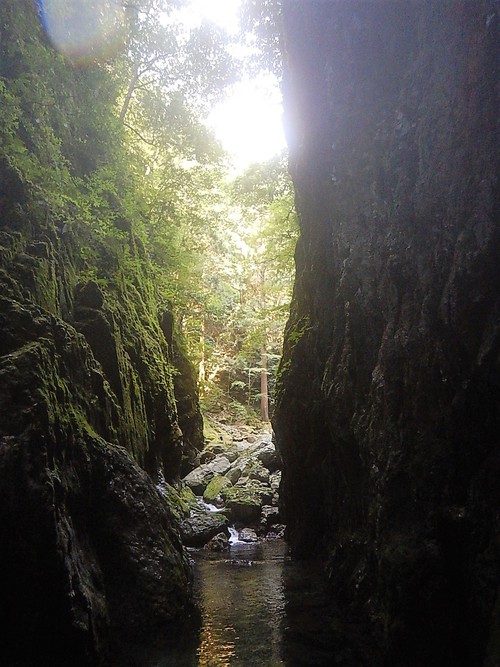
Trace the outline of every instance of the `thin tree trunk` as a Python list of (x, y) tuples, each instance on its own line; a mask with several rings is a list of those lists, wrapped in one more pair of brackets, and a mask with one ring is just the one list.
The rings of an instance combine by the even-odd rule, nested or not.
[(260, 395), (261, 417), (264, 422), (268, 422), (269, 420), (268, 386), (267, 371), (267, 354), (265, 340), (261, 346), (261, 362), (260, 385)]
[(201, 356), (199, 364), (198, 381), (199, 383), (200, 393), (202, 393), (204, 385), (206, 379), (205, 362), (205, 317), (203, 316), (201, 321), (200, 342), (200, 348)]
[[(268, 388), (267, 365), (267, 333), (264, 329), (261, 345), (260, 398), (261, 418), (265, 423), (269, 422), (269, 411)], [(266, 267), (262, 265), (259, 271), (259, 287), (261, 306), (264, 310), (266, 306), (266, 291), (265, 287)]]
[(133, 94), (140, 77), (140, 73), (139, 66), (137, 65), (131, 78), (129, 84), (126, 96), (120, 112), (119, 117), (120, 122), (124, 122)]

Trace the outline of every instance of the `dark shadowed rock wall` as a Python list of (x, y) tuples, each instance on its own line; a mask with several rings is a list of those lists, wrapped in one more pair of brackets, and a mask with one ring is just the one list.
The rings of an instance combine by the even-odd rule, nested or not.
[[(39, 18), (42, 3), (31, 0), (2, 0), (0, 7), (0, 479), (0, 665), (26, 667), (37, 665), (144, 665), (147, 658), (131, 659), (131, 647), (179, 640), (179, 628), (193, 615), (190, 586), (191, 570), (179, 536), (176, 499), (164, 497), (166, 485), (179, 479), (185, 446), (174, 391), (174, 358), (160, 323), (154, 276), (140, 235), (145, 223), (126, 193), (135, 195), (119, 174), (126, 162), (120, 148), (123, 136), (113, 115), (118, 85), (108, 67), (96, 63), (77, 69), (50, 47)], [(87, 198), (97, 178), (102, 196)], [(113, 660), (118, 650), (126, 658)]]
[[(175, 518), (156, 486), (158, 480), (177, 480), (181, 471), (182, 438), (177, 419), (172, 377), (172, 359), (160, 325), (147, 268), (131, 271), (120, 265), (119, 255), (111, 253), (104, 262), (117, 262), (112, 280), (76, 280), (83, 267), (78, 247), (90, 240), (76, 223), (64, 232), (49, 218), (26, 185), (4, 163), (0, 176), (3, 183), (11, 181), (17, 186), (1, 198), (0, 215), (0, 585), (2, 592), (0, 622), (4, 637), (0, 651), (2, 665), (64, 664), (87, 665), (110, 664), (117, 647), (176, 639), (179, 626), (191, 616), (190, 569), (182, 547)], [(132, 236), (123, 240), (140, 259), (140, 249)]]
[(284, 89), (292, 172), (301, 229), (296, 255), (297, 278), (280, 371), (274, 426), (284, 465), (282, 499), (291, 546), (298, 557), (318, 552), (326, 556), (335, 600), (369, 617), (380, 634), (386, 665), (410, 667), (500, 665), (500, 610), (498, 605), (500, 502), (499, 410), (500, 396), (500, 307), (499, 86), (500, 4), (494, 0), (413, 2), (398, 0), (287, 1), (284, 5), (286, 75)]
[[(192, 615), (190, 596), (190, 568), (180, 540), (177, 523), (167, 503), (155, 486), (159, 480), (174, 481), (180, 477), (184, 438), (179, 427), (173, 384), (173, 358), (159, 322), (152, 281), (138, 241), (131, 234), (120, 241), (137, 260), (132, 268), (123, 263), (120, 252), (108, 251), (75, 220), (64, 226), (55, 223), (39, 201), (39, 195), (4, 162), (0, 170), (0, 270), (0, 553), (1, 623), (3, 639), (0, 651), (0, 664), (27, 666), (38, 664), (110, 665), (118, 647), (147, 644), (161, 637), (165, 642), (177, 640), (179, 627)], [(91, 243), (107, 278), (77, 280), (86, 271), (79, 248)]]
[(174, 367), (173, 383), (179, 423), (183, 438), (183, 445), (181, 465), (181, 476), (183, 477), (200, 463), (198, 457), (204, 446), (203, 420), (200, 409), (199, 396), (196, 371), (194, 365), (188, 357), (182, 335), (174, 326), (174, 318), (168, 310), (161, 316), (160, 321), (161, 328), (169, 347), (169, 351)]

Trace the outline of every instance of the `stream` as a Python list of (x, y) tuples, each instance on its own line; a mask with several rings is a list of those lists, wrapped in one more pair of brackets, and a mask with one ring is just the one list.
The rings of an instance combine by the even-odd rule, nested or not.
[(229, 552), (219, 553), (203, 550), (190, 552), (194, 562), (195, 590), (202, 612), (202, 624), (196, 645), (169, 654), (155, 663), (155, 667), (277, 667), (284, 664), (288, 667), (346, 665), (359, 667), (365, 663), (363, 657), (345, 646), (345, 628), (336, 637), (333, 629), (339, 626), (332, 613), (322, 580), (320, 566), (313, 563), (295, 563), (288, 558), (285, 541), (275, 540), (251, 544), (232, 543)]

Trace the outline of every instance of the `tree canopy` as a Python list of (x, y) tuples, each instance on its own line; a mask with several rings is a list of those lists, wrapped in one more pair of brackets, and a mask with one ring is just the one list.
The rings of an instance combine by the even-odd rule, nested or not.
[[(203, 121), (209, 109), (243, 68), (230, 47), (231, 37), (206, 20), (194, 28), (183, 24), (181, 9), (185, 1), (148, 0), (119, 4), (106, 0), (82, 2), (18, 0), (0, 5), (0, 157), (29, 185), (54, 222), (60, 225), (77, 225), (88, 230), (81, 251), (84, 259), (82, 273), (104, 282), (115, 279), (116, 263), (96, 260), (96, 244), (105, 244), (126, 261), (146, 263), (153, 270), (156, 299), (175, 312), (193, 360), (198, 364), (201, 386), (208, 407), (232, 405), (240, 410), (256, 406), (262, 396), (262, 381), (275, 367), (290, 296), (296, 228), (292, 187), (287, 174), (285, 155), (250, 167), (236, 178), (229, 173), (223, 148)], [(268, 67), (276, 69), (269, 21), (277, 21), (277, 3), (246, 2), (243, 13), (243, 25), (256, 31), (257, 41), (266, 44)], [(130, 239), (144, 250), (134, 257), (130, 250)]]

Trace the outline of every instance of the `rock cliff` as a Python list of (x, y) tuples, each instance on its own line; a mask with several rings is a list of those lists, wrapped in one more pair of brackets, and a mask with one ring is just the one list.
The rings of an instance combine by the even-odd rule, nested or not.
[(431, 665), (496, 665), (500, 659), (498, 593), (500, 556), (498, 537), (500, 515), (499, 394), (500, 309), (499, 84), (500, 8), (495, 0), (410, 2), (302, 2), (288, 0), (284, 3), (285, 71), (284, 89), (290, 163), (302, 231), (296, 253), (297, 277), (280, 370), (274, 426), (284, 465), (281, 498), (290, 542), (297, 557), (319, 552), (327, 557), (334, 599), (370, 620), (384, 649), (384, 664), (421, 667)]
[[(111, 664), (111, 652), (124, 642), (141, 645), (158, 636), (175, 638), (178, 626), (191, 615), (190, 570), (172, 512), (155, 486), (159, 479), (178, 480), (183, 452), (182, 435), (178, 425), (173, 385), (173, 359), (160, 325), (150, 276), (138, 240), (131, 234), (121, 239), (137, 262), (132, 269), (73, 219), (59, 226), (39, 200), (39, 193), (5, 162), (0, 167), (0, 367), (0, 577), (2, 596), (0, 620), (5, 637), (0, 655), (2, 664), (31, 665), (37, 663), (88, 665)], [(97, 267), (105, 265), (108, 278), (77, 279), (86, 273), (79, 247), (93, 244)]]

